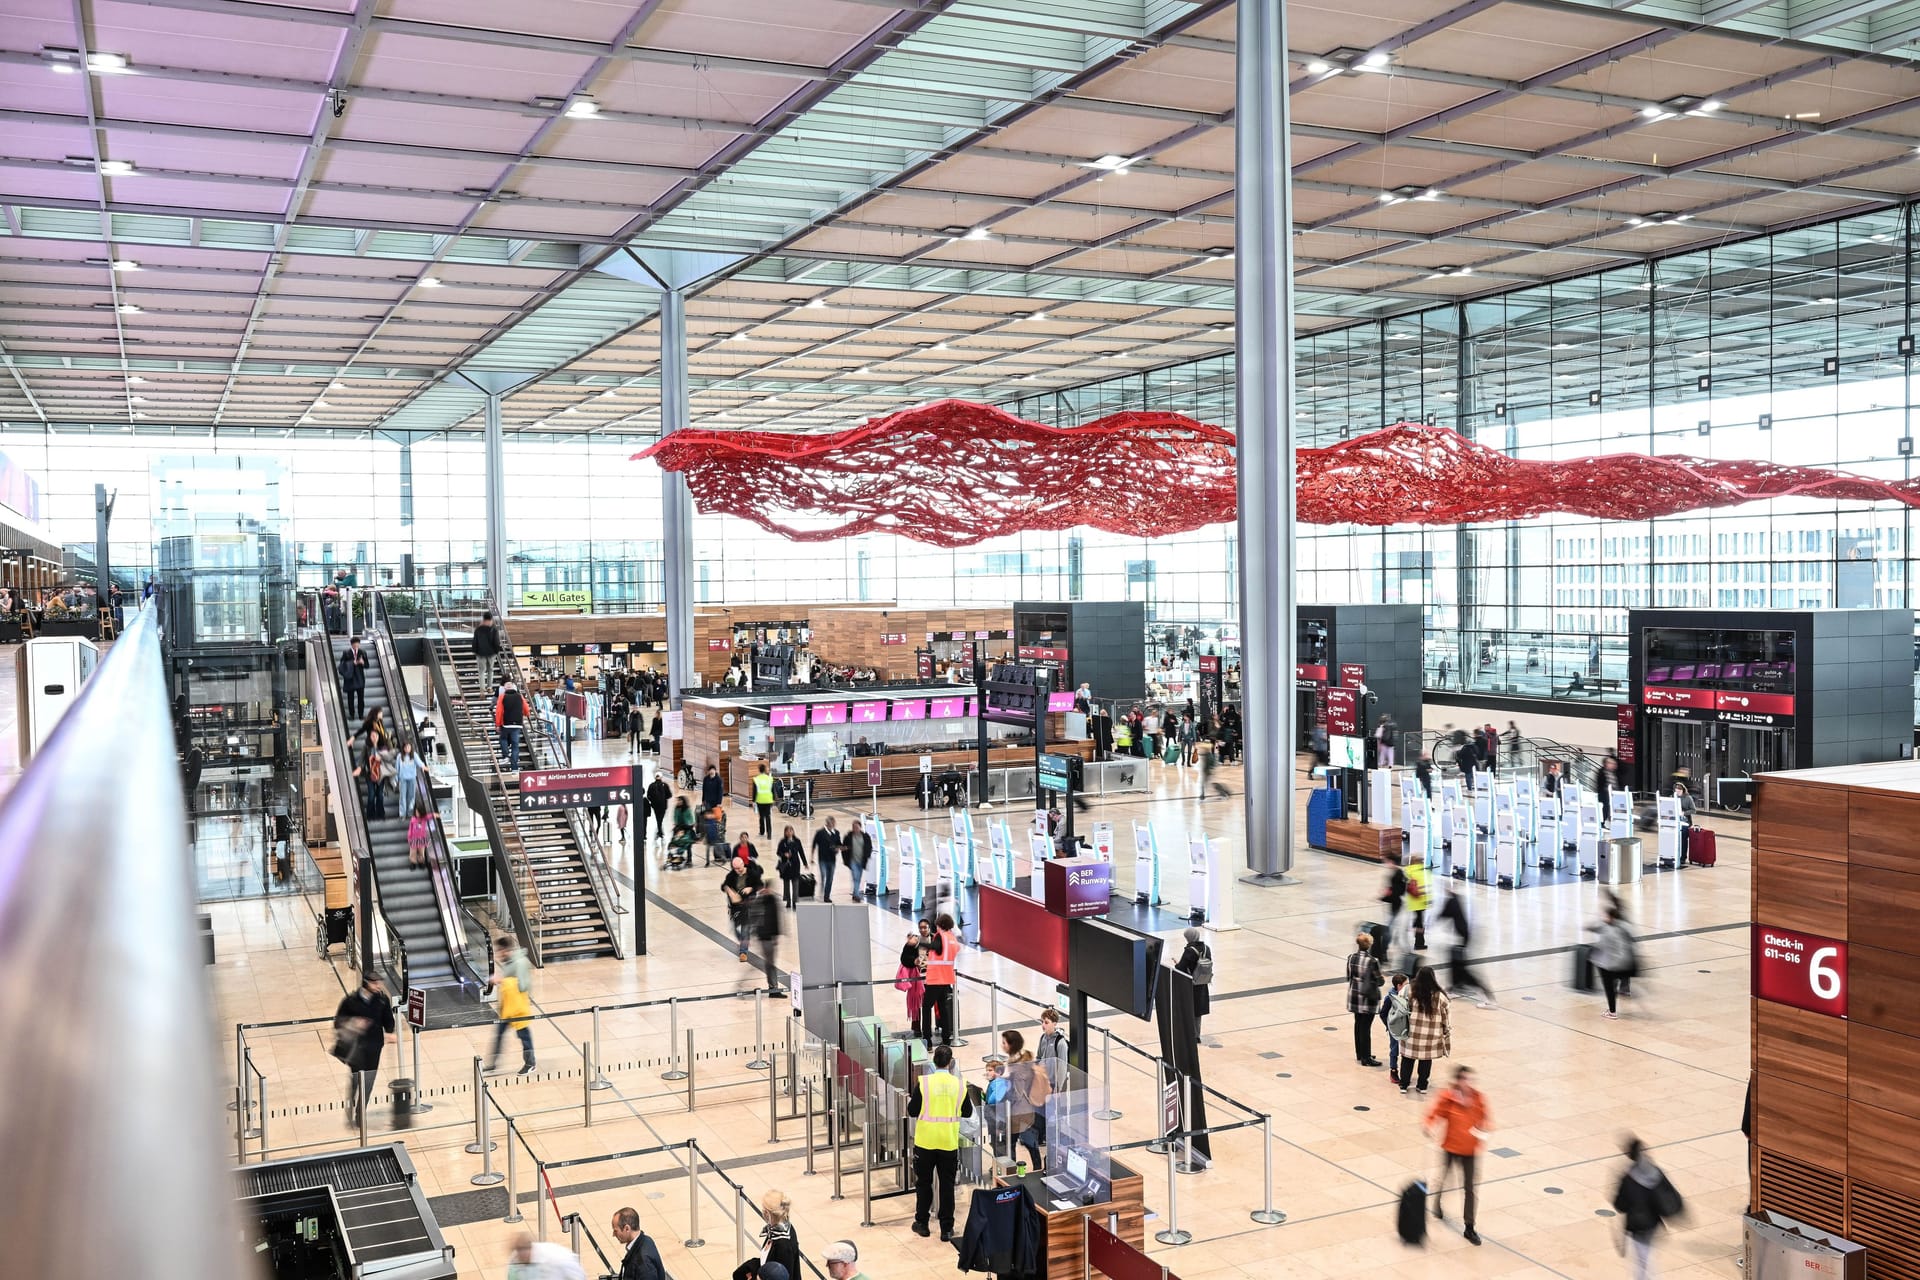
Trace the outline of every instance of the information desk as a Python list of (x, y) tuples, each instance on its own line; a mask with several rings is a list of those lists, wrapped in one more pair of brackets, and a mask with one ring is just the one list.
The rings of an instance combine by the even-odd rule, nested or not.
[(1107, 1226), (1110, 1212), (1120, 1215), (1113, 1233), (1137, 1248), (1145, 1249), (1145, 1213), (1142, 1176), (1115, 1160), (1111, 1165), (1111, 1197), (1093, 1204), (1058, 1208), (1054, 1202), (1061, 1197), (1044, 1185), (1042, 1173), (996, 1179), (999, 1185), (1024, 1185), (1046, 1224), (1040, 1273), (1050, 1280), (1081, 1280), (1085, 1275), (1085, 1219), (1091, 1218), (1102, 1227)]
[[(882, 756), (854, 757), (848, 770), (840, 772), (775, 773), (779, 781), (811, 782), (814, 803), (868, 799), (872, 794), (867, 765), (876, 761), (882, 766), (879, 793), (884, 796), (914, 796), (922, 775), (920, 767), (922, 755), (908, 750)], [(950, 766), (963, 777), (978, 766), (977, 750), (942, 750), (923, 753), (931, 757), (931, 776), (937, 781)], [(728, 780), (730, 794), (741, 802), (751, 804), (752, 776), (758, 773), (758, 760), (732, 759)], [(989, 769), (1034, 767), (1034, 748), (1027, 746), (989, 747)], [(1094, 745), (1088, 740), (1047, 744), (1051, 753), (1091, 759)]]
[(1378, 862), (1398, 862), (1402, 852), (1402, 832), (1397, 826), (1389, 827), (1360, 822), (1352, 819), (1329, 819), (1326, 825), (1326, 851)]

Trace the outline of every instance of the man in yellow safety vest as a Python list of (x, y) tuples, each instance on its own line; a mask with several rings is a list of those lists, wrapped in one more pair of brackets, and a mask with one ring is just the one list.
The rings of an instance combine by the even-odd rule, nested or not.
[(952, 1239), (961, 1117), (972, 1115), (973, 1103), (962, 1081), (951, 1070), (953, 1055), (951, 1047), (942, 1044), (933, 1051), (933, 1068), (910, 1084), (908, 1114), (916, 1119), (913, 1136), (914, 1146), (915, 1213), (912, 1230), (921, 1237), (930, 1236), (929, 1219), (938, 1178), (940, 1238), (943, 1242)]
[(1405, 904), (1411, 915), (1415, 950), (1427, 950), (1427, 943), (1425, 924), (1425, 914), (1431, 903), (1431, 873), (1422, 858), (1405, 867), (1406, 885)]
[(775, 803), (775, 781), (766, 763), (762, 762), (756, 775), (752, 778), (753, 800), (758, 816), (758, 829), (761, 837), (772, 838), (772, 815)]

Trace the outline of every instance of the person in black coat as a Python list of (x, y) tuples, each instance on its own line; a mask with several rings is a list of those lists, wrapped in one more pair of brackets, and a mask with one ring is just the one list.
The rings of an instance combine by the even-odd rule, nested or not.
[[(645, 794), (648, 809), (653, 816), (657, 839), (664, 840), (664, 819), (672, 797), (672, 788), (662, 775), (656, 774)], [(644, 844), (644, 831), (640, 838)]]
[(618, 1274), (619, 1280), (669, 1280), (654, 1242), (641, 1231), (637, 1210), (630, 1207), (624, 1207), (616, 1211), (612, 1223), (612, 1235), (625, 1249)]
[(385, 1042), (395, 1031), (393, 1008), (378, 973), (363, 973), (361, 987), (344, 997), (337, 1008), (333, 1024), (337, 1043), (336, 1053), (348, 1068), (347, 1123), (349, 1128), (358, 1127), (361, 1110), (371, 1093)]
[(1633, 1275), (1642, 1278), (1651, 1274), (1651, 1250), (1653, 1238), (1667, 1220), (1684, 1213), (1684, 1202), (1664, 1173), (1647, 1156), (1640, 1139), (1630, 1137), (1624, 1149), (1631, 1165), (1620, 1181), (1611, 1207), (1622, 1217), (1627, 1251), (1630, 1255)]
[(716, 766), (708, 764), (702, 782), (702, 800), (701, 807), (703, 811), (710, 811), (721, 806), (724, 798), (724, 788)]
[(355, 636), (339, 659), (338, 670), (343, 701), (349, 717), (361, 717), (365, 715), (365, 701), (364, 696), (368, 656), (362, 648), (359, 639)]
[[(1176, 969), (1191, 976), (1195, 975), (1201, 960), (1208, 952), (1201, 930), (1190, 926), (1184, 931), (1185, 947), (1175, 966)], [(1196, 981), (1194, 985), (1194, 1008), (1196, 1031), (1198, 1031), (1200, 1018), (1210, 1012), (1210, 984)]]

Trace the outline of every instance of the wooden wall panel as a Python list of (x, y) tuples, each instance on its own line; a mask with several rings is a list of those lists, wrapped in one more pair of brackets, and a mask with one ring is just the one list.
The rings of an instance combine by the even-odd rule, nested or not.
[(1848, 864), (1770, 849), (1756, 851), (1754, 859), (1754, 919), (1760, 923), (1843, 939), (1848, 938)]
[(1920, 919), (1920, 874), (1904, 874), (1855, 863), (1849, 870), (1849, 932), (1832, 936), (1850, 939), (1854, 937), (1883, 949), (1920, 956), (1920, 930), (1915, 927), (1916, 919)]
[(1920, 874), (1920, 797), (1864, 791), (1852, 791), (1848, 810), (1848, 855), (1851, 862), (1899, 872)]
[(1920, 1052), (1920, 1039), (1867, 1026), (1852, 1027), (1849, 1038), (1847, 1091), (1850, 1100), (1920, 1119)]
[(1848, 957), (1849, 1017), (1853, 1025), (1878, 1028), (1910, 1036), (1920, 1036), (1920, 993), (1915, 983), (1916, 964), (1913, 956), (1850, 939)]
[(1766, 1001), (1755, 1001), (1755, 1059), (1758, 1070), (1773, 1077), (1842, 1096), (1847, 1094), (1849, 1024), (1845, 1020)]
[(1842, 860), (1846, 857), (1847, 791), (1844, 787), (1796, 782), (1777, 777), (1761, 778), (1754, 803), (1753, 848), (1779, 848), (1831, 860)]
[(1837, 1095), (1764, 1074), (1757, 1075), (1754, 1115), (1754, 1140), (1767, 1150), (1778, 1152), (1826, 1169), (1846, 1173), (1848, 1166), (1847, 1099)]
[(1848, 1153), (1848, 1172), (1851, 1179), (1883, 1187), (1910, 1197), (1920, 1197), (1920, 1161), (1915, 1160), (1914, 1153), (1920, 1150), (1920, 1118), (1900, 1114), (1855, 1101), (1848, 1104), (1844, 1137)]

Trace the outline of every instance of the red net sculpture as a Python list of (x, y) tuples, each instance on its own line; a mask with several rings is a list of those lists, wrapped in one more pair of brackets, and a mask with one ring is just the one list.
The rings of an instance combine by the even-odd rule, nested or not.
[[(1020, 532), (1084, 526), (1147, 537), (1168, 535), (1235, 518), (1233, 433), (1171, 412), (1122, 412), (1077, 428), (1048, 428), (986, 405), (948, 399), (875, 419), (860, 427), (828, 434), (682, 430), (635, 456), (684, 474), (701, 511), (733, 514), (795, 541), (825, 541), (870, 532), (891, 532), (925, 543), (954, 548)], [(1514, 459), (1442, 427), (1403, 423), (1297, 455), (1298, 519), (1302, 524), (1455, 524), (1519, 519), (1554, 512), (1632, 521), (1783, 496), (1920, 505), (1920, 481), (1892, 482), (1818, 468), (1624, 454), (1557, 460)]]

